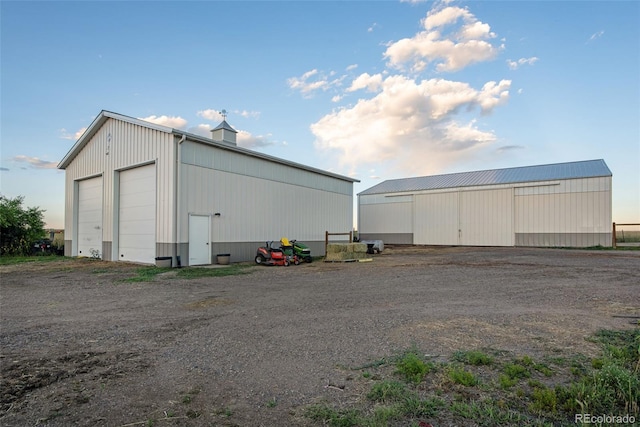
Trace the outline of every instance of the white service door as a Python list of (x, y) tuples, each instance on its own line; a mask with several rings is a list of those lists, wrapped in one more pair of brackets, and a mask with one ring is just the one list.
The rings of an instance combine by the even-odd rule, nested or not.
[(206, 265), (211, 264), (210, 229), (210, 217), (202, 215), (189, 215), (189, 265)]
[(103, 191), (103, 181), (102, 176), (90, 179), (79, 181), (78, 191), (77, 244), (78, 256), (89, 257), (97, 257), (102, 258), (102, 223)]
[(127, 261), (155, 264), (156, 244), (156, 175), (155, 164), (122, 171), (120, 175), (119, 204), (119, 221), (118, 260)]

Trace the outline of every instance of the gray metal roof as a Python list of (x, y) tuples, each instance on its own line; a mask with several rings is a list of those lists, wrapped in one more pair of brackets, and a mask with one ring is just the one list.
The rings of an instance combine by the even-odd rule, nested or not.
[[(159, 125), (110, 111), (102, 110), (61, 161), (58, 165), (58, 169), (66, 169), (77, 155), (105, 123), (108, 119), (113, 119), (152, 129), (182, 137), (191, 141), (214, 146), (226, 150), (238, 152), (242, 154), (297, 168), (332, 177), (351, 182), (361, 182), (356, 179), (302, 164), (261, 153), (251, 150), (222, 142), (218, 142), (208, 138), (186, 132), (181, 130)], [(215, 129), (223, 128), (237, 132), (225, 120)]]
[(224, 120), (215, 128), (211, 130), (214, 131), (222, 129), (227, 130), (228, 130), (235, 133), (239, 133), (237, 131), (226, 122), (226, 120)]
[(488, 185), (571, 179), (594, 177), (613, 176), (603, 159), (594, 160), (511, 168), (468, 172), (387, 180), (359, 193), (361, 195), (404, 192)]

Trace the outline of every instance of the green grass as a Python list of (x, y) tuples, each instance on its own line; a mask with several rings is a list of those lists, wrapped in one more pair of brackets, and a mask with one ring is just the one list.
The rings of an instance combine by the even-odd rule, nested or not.
[(483, 352), (479, 351), (464, 351), (460, 350), (453, 353), (452, 358), (453, 360), (470, 365), (475, 366), (491, 365), (494, 361), (493, 357), (490, 356)]
[(381, 403), (396, 402), (401, 400), (406, 396), (408, 391), (406, 385), (406, 384), (396, 381), (385, 380), (374, 384), (367, 396), (372, 401)]
[(304, 415), (316, 425), (369, 427), (394, 425), (419, 426), (421, 421), (436, 425), (523, 426), (575, 426), (574, 416), (581, 413), (598, 414), (630, 415), (640, 420), (640, 329), (620, 331), (600, 331), (590, 339), (601, 346), (602, 354), (595, 359), (579, 354), (541, 356), (541, 362), (528, 355), (513, 358), (506, 352), (492, 352), (493, 356), (477, 351), (457, 351), (450, 356), (448, 361), (426, 363), (415, 346), (399, 355), (381, 359), (354, 369), (363, 372), (353, 380), (368, 385), (360, 398), (353, 396), (343, 401), (339, 408), (327, 403), (307, 407)]
[(450, 366), (448, 373), (448, 377), (453, 383), (462, 385), (468, 387), (474, 386), (479, 384), (479, 380), (473, 373), (468, 371), (461, 367), (455, 366)]
[(178, 269), (177, 276), (178, 278), (189, 279), (193, 279), (205, 277), (218, 277), (234, 275), (250, 274), (254, 264), (234, 264), (227, 267), (205, 268), (192, 268), (187, 267)]
[(236, 264), (226, 267), (207, 268), (197, 267), (187, 267), (179, 269), (163, 268), (153, 266), (137, 268), (135, 276), (123, 280), (126, 282), (149, 282), (154, 280), (156, 276), (163, 273), (175, 272), (175, 278), (186, 279), (193, 279), (211, 277), (218, 277), (234, 275), (246, 274), (250, 273), (253, 265), (247, 264)]
[(400, 357), (396, 364), (396, 372), (404, 378), (408, 382), (420, 383), (428, 372), (434, 368), (432, 364), (425, 363), (414, 349), (410, 350)]
[(27, 263), (45, 263), (57, 261), (61, 261), (63, 262), (72, 260), (73, 258), (66, 257), (55, 255), (45, 255), (23, 256), (12, 256), (2, 255), (0, 258), (0, 265), (13, 265)]

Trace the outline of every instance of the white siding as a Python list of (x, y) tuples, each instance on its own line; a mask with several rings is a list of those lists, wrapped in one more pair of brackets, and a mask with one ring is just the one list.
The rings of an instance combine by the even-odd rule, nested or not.
[(459, 245), (459, 196), (458, 192), (450, 192), (448, 193), (422, 194), (415, 196), (415, 208), (414, 243), (426, 245)]
[(611, 214), (611, 177), (603, 177), (562, 181), (557, 185), (541, 185), (515, 189), (515, 233), (606, 233), (611, 232), (612, 219)]
[(188, 236), (188, 214), (205, 215), (221, 214), (212, 217), (211, 238), (213, 242), (244, 242), (276, 240), (283, 236), (303, 240), (324, 240), (324, 231), (347, 232), (352, 229), (352, 196), (300, 186), (295, 182), (286, 183), (183, 164), (181, 170), (179, 198), (182, 209), (180, 213), (180, 241), (185, 243)]
[(220, 148), (190, 141), (186, 141), (181, 146), (181, 163), (241, 175), (259, 178), (271, 181), (290, 183), (300, 186), (344, 194), (353, 195), (353, 186), (351, 182), (307, 170), (301, 169), (267, 160)]
[(514, 246), (513, 219), (513, 189), (500, 189), (498, 190), (464, 191), (460, 193), (459, 223), (460, 227), (460, 244), (471, 246)]
[(398, 234), (411, 233), (413, 220), (413, 202), (398, 202), (396, 203), (361, 204), (360, 209), (360, 217), (359, 228), (371, 234), (390, 234), (388, 233)]
[(157, 162), (157, 187), (158, 191), (156, 211), (157, 225), (156, 235), (158, 242), (171, 242), (172, 238), (174, 181), (172, 177), (175, 155), (174, 135), (113, 119), (108, 119), (73, 160), (66, 169), (65, 229), (70, 235), (74, 235), (74, 208), (73, 195), (74, 181), (99, 174), (103, 175), (104, 184), (103, 203), (103, 241), (114, 241), (114, 223), (117, 213), (114, 201), (114, 178), (116, 171), (151, 162)]

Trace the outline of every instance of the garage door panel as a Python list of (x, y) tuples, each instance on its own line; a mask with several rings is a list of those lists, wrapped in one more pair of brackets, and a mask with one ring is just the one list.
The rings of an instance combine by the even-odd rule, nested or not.
[(96, 252), (102, 257), (102, 222), (103, 188), (103, 181), (102, 177), (97, 177), (78, 182), (78, 217), (77, 222), (78, 256), (85, 256), (90, 257), (95, 256)]
[(495, 190), (486, 190), (461, 192), (460, 209), (460, 244), (471, 246), (514, 246), (513, 219), (513, 194), (512, 189), (497, 189)]
[(458, 245), (458, 192), (450, 192), (448, 193), (441, 193), (420, 195), (416, 196), (415, 207), (415, 220), (414, 243), (418, 244), (435, 245)]
[(148, 263), (155, 263), (156, 223), (156, 178), (155, 165), (149, 165), (120, 172), (119, 219), (119, 238), (118, 242), (119, 250), (118, 260)]

